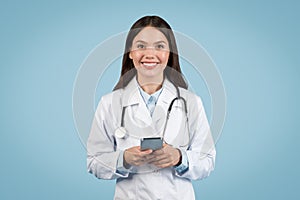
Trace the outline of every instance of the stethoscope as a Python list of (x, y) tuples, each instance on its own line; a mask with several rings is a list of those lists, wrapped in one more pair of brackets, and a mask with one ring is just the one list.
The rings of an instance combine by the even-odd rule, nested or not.
[[(162, 136), (163, 141), (166, 143), (165, 139), (164, 141), (165, 134), (169, 119), (172, 108), (175, 101), (182, 101), (184, 105), (184, 110), (186, 117), (186, 122), (188, 133), (187, 131), (188, 137), (188, 141), (186, 144), (178, 146), (180, 147), (184, 147), (189, 146), (190, 142), (190, 134), (188, 120), (188, 116), (187, 105), (186, 101), (180, 94), (179, 88), (173, 84), (176, 89), (177, 95), (171, 102), (168, 108), (166, 117), (166, 121), (164, 125)], [(120, 127), (118, 127), (115, 131), (115, 136), (120, 139), (125, 139), (129, 136), (126, 129), (124, 125), (124, 120), (125, 112), (127, 107), (122, 106), (121, 121)]]

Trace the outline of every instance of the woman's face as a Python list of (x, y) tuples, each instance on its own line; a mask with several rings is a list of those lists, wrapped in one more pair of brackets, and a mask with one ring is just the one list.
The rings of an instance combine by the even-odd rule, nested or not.
[(170, 54), (168, 41), (164, 34), (157, 29), (153, 27), (145, 27), (139, 32), (133, 40), (131, 50), (129, 54), (129, 58), (132, 59), (134, 65), (137, 71), (138, 76), (138, 80), (149, 81), (159, 81), (160, 85), (163, 78), (163, 72), (168, 62), (169, 54)]

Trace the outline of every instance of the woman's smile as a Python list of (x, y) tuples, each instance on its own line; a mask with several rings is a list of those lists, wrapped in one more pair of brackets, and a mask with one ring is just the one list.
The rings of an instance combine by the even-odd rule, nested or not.
[(147, 69), (149, 70), (153, 69), (158, 66), (159, 63), (157, 62), (141, 62), (142, 66)]

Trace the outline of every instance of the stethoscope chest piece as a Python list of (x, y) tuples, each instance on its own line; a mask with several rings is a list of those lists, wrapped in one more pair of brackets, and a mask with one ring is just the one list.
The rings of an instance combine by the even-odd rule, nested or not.
[(127, 135), (127, 131), (126, 131), (125, 127), (120, 127), (116, 129), (115, 132), (115, 136), (120, 139), (125, 139)]

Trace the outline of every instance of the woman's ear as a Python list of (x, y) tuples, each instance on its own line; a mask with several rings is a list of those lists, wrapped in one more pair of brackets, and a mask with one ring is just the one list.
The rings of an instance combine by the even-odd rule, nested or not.
[(132, 59), (131, 52), (130, 50), (129, 54), (129, 58)]

